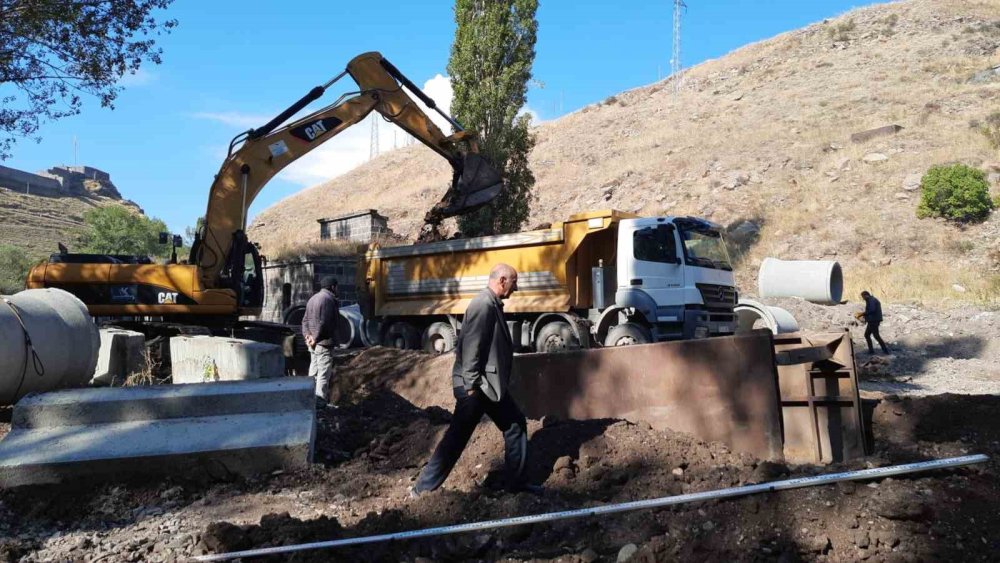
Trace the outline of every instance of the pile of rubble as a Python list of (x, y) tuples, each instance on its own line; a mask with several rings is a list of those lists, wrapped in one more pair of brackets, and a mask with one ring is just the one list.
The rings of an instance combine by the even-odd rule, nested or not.
[[(972, 453), (1000, 454), (1000, 425), (994, 417), (1000, 398), (950, 395), (901, 399), (892, 397), (870, 402), (876, 454), (865, 460), (832, 466), (790, 466), (768, 462), (681, 434), (615, 420), (529, 422), (531, 455), (527, 468), (533, 481), (546, 485), (544, 496), (499, 494), (479, 488), (475, 482), (502, 465), (502, 436), (487, 422), (479, 430), (441, 491), (410, 501), (406, 492), (449, 420), (448, 394), (436, 392), (448, 384), (449, 359), (375, 348), (338, 367), (340, 402), (319, 412), (316, 465), (307, 470), (269, 474), (225, 483), (191, 481), (179, 475), (164, 482), (127, 481), (17, 489), (0, 493), (0, 560), (84, 560), (174, 561), (195, 554), (350, 537), (561, 510), (721, 488), (769, 480)], [(352, 549), (298, 553), (295, 561), (348, 560), (557, 559), (563, 561), (615, 561), (630, 554), (633, 560), (685, 559), (732, 560), (814, 559), (837, 560), (986, 560), (1000, 549), (998, 504), (1000, 497), (997, 461), (983, 465), (904, 478), (788, 491), (738, 499)]]

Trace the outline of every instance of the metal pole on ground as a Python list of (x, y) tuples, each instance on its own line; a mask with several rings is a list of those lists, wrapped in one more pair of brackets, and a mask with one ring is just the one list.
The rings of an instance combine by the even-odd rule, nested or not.
[(657, 508), (700, 501), (731, 498), (766, 492), (795, 489), (847, 481), (883, 478), (910, 473), (958, 467), (986, 462), (989, 458), (984, 454), (964, 456), (877, 468), (808, 477), (681, 495), (588, 508), (456, 525), (345, 539), (249, 550), (193, 557), (194, 561), (204, 562), (223, 561), (245, 557), (255, 557), (390, 541), (394, 541), (539, 523), (567, 519), (618, 513), (635, 510)]

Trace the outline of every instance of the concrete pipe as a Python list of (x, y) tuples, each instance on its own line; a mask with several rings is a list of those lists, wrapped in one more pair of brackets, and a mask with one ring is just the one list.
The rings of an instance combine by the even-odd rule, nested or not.
[(777, 307), (765, 305), (757, 301), (748, 299), (741, 299), (735, 309), (738, 319), (737, 333), (745, 333), (757, 328), (767, 328), (775, 334), (798, 332), (800, 328), (796, 320), (787, 310)]
[(28, 393), (41, 392), (64, 388), (85, 386), (94, 374), (100, 346), (99, 332), (84, 303), (68, 292), (58, 289), (30, 289), (5, 298), (0, 303), (0, 406), (13, 404)]
[(371, 347), (381, 345), (381, 322), (375, 319), (363, 319), (361, 325), (360, 337), (364, 347)]
[(363, 319), (361, 315), (359, 305), (355, 305), (344, 306), (339, 309), (340, 318), (337, 325), (338, 331), (338, 348), (350, 348), (362, 345), (361, 330)]
[(788, 261), (771, 258), (765, 258), (759, 270), (758, 282), (759, 296), (765, 298), (798, 297), (817, 304), (830, 305), (838, 304), (842, 300), (843, 286), (843, 275), (839, 263), (835, 261)]

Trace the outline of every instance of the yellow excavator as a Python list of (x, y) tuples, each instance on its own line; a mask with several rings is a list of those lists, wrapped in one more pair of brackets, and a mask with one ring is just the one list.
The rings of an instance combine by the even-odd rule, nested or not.
[[(59, 252), (29, 271), (27, 288), (55, 287), (69, 291), (83, 300), (94, 317), (133, 318), (128, 324), (141, 330), (150, 326), (206, 327), (213, 332), (233, 334), (240, 317), (260, 315), (264, 298), (261, 257), (257, 248), (245, 235), (248, 208), (269, 180), (280, 170), (375, 111), (421, 141), (449, 162), (453, 169), (452, 184), (443, 197), (425, 216), (425, 232), (435, 233), (441, 220), (466, 213), (492, 201), (503, 187), (499, 173), (479, 155), (474, 132), (467, 131), (378, 52), (368, 52), (355, 57), (342, 72), (322, 86), (318, 86), (266, 124), (237, 135), (230, 144), (229, 153), (211, 187), (204, 224), (194, 239), (188, 263), (153, 264), (147, 257)], [(333, 84), (349, 74), (360, 90), (346, 93), (330, 105), (283, 126), (286, 121), (323, 95)], [(407, 90), (447, 120), (456, 131), (447, 137), (405, 91)], [(149, 336), (163, 331), (144, 330)]]

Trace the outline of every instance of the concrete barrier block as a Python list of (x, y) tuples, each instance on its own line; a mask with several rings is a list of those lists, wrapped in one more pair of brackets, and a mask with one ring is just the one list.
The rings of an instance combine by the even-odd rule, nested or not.
[(76, 477), (95, 475), (143, 474), (224, 477), (255, 474), (280, 468), (295, 469), (307, 467), (312, 460), (315, 438), (315, 404), (312, 378), (283, 378), (266, 380), (182, 385), (64, 390), (24, 397), (14, 408), (11, 431), (0, 443), (0, 487), (55, 483)]
[(100, 346), (97, 364), (92, 384), (107, 386), (120, 386), (131, 374), (143, 371), (146, 367), (145, 360), (145, 338), (143, 334), (138, 332), (114, 328), (105, 328), (100, 330)]
[(284, 376), (285, 372), (284, 358), (281, 347), (277, 345), (241, 339), (207, 336), (178, 336), (170, 338), (171, 371), (174, 383), (200, 383), (218, 381), (230, 381), (249, 380)]

